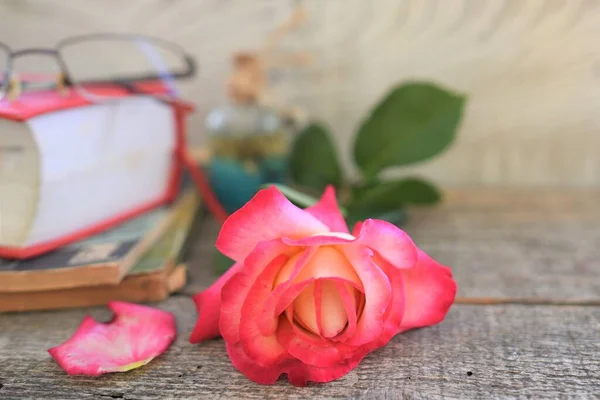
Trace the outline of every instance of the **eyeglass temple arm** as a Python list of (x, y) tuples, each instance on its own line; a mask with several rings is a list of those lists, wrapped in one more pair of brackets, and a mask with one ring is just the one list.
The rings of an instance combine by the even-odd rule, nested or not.
[[(123, 85), (138, 82), (148, 81), (162, 78), (160, 74), (147, 74), (138, 76), (123, 78), (109, 78), (98, 80), (87, 80), (79, 83), (90, 84), (113, 83)], [(195, 75), (197, 71), (197, 66), (193, 57), (187, 54), (184, 57), (186, 65), (186, 70), (171, 72), (167, 75), (171, 78), (189, 78)], [(67, 76), (69, 75), (65, 73), (64, 81), (66, 86), (74, 86), (74, 81)]]

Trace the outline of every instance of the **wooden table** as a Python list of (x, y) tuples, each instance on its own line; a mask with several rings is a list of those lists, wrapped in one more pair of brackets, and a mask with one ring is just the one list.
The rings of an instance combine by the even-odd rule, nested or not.
[(67, 376), (49, 356), (45, 350), (69, 338), (86, 313), (105, 320), (110, 316), (104, 308), (0, 315), (0, 399), (46, 398), (79, 399), (215, 398), (288, 399), (326, 398), (394, 399), (399, 398), (561, 398), (569, 395), (580, 398), (600, 397), (600, 191), (551, 191), (463, 190), (448, 193), (444, 204), (433, 210), (414, 210), (410, 223), (405, 227), (419, 245), (443, 263), (452, 266), (459, 288), (457, 302), (441, 324), (396, 336), (387, 346), (369, 354), (358, 367), (340, 380), (327, 384), (312, 384), (305, 388), (294, 388), (284, 378), (271, 387), (256, 385), (237, 372), (228, 360), (222, 339), (196, 345), (188, 344), (188, 337), (196, 319), (195, 307), (188, 296), (208, 286), (215, 278), (210, 271), (211, 247), (218, 229), (214, 223), (205, 223), (201, 238), (192, 252), (190, 283), (183, 292), (156, 306), (176, 313), (179, 337), (166, 353), (149, 364), (131, 372), (92, 378)]

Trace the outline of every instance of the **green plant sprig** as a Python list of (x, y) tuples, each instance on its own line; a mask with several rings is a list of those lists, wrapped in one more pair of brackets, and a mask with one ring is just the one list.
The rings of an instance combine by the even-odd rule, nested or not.
[(293, 188), (278, 184), (279, 190), (294, 203), (302, 207), (307, 207), (315, 203), (319, 194), (330, 184), (336, 187), (339, 201), (349, 225), (365, 218), (379, 218), (401, 226), (406, 220), (405, 207), (411, 205), (432, 205), (441, 201), (441, 192), (431, 183), (416, 177), (409, 177), (387, 180), (381, 178), (381, 174), (389, 168), (409, 165), (428, 160), (445, 151), (454, 141), (463, 113), (466, 97), (449, 91), (429, 82), (412, 81), (392, 88), (362, 121), (354, 137), (353, 158), (361, 174), (359, 180), (350, 182), (346, 178), (342, 168), (330, 133), (324, 124), (314, 122), (305, 127), (295, 138), (290, 155), (290, 170)]

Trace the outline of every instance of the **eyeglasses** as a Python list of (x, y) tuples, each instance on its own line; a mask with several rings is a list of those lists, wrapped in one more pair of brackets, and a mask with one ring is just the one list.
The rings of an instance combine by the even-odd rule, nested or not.
[[(98, 33), (67, 38), (62, 40), (53, 48), (31, 48), (14, 51), (7, 45), (0, 42), (0, 100), (7, 96), (9, 101), (18, 98), (23, 90), (30, 90), (42, 87), (60, 90), (70, 87), (89, 99), (95, 101), (112, 98), (123, 90), (135, 93), (141, 92), (144, 84), (159, 81), (164, 89), (161, 93), (168, 98), (176, 95), (175, 80), (192, 77), (196, 71), (196, 62), (181, 46), (168, 41), (143, 35), (130, 34)], [(56, 74), (33, 74), (27, 71), (21, 71), (15, 68), (15, 62), (23, 57), (33, 55), (54, 58), (60, 72)]]

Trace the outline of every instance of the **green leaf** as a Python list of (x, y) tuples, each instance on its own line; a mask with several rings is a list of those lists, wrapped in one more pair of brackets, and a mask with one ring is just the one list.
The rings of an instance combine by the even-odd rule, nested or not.
[(216, 274), (220, 276), (226, 272), (235, 262), (235, 261), (224, 255), (219, 251), (215, 247), (213, 257), (213, 269)]
[(438, 203), (441, 197), (440, 193), (434, 186), (427, 182), (416, 178), (407, 178), (393, 181), (379, 182), (373, 182), (353, 188), (353, 196), (349, 204), (347, 204), (347, 222), (349, 226), (353, 226), (356, 222), (369, 218), (379, 219), (384, 220), (399, 226), (406, 222), (407, 216), (404, 207), (411, 204), (428, 205)]
[(386, 167), (409, 164), (428, 159), (443, 151), (453, 142), (463, 111), (465, 97), (445, 90), (430, 83), (412, 82), (393, 88), (363, 122), (357, 134), (354, 146), (354, 158), (366, 178), (371, 179)]
[(392, 181), (388, 181), (357, 188), (353, 191), (353, 197), (349, 205), (349, 209), (368, 209), (382, 211), (388, 211), (400, 208), (406, 205), (430, 205), (438, 203), (441, 199), (441, 195), (437, 188), (425, 181), (417, 178), (406, 178)]
[(308, 126), (299, 133), (294, 142), (291, 150), (290, 159), (290, 172), (293, 180), (297, 185), (312, 187), (320, 192), (324, 189), (326, 185), (331, 184), (338, 188), (342, 186), (343, 180), (343, 174), (338, 159), (335, 148), (331, 140), (331, 137), (324, 126), (313, 123)]

